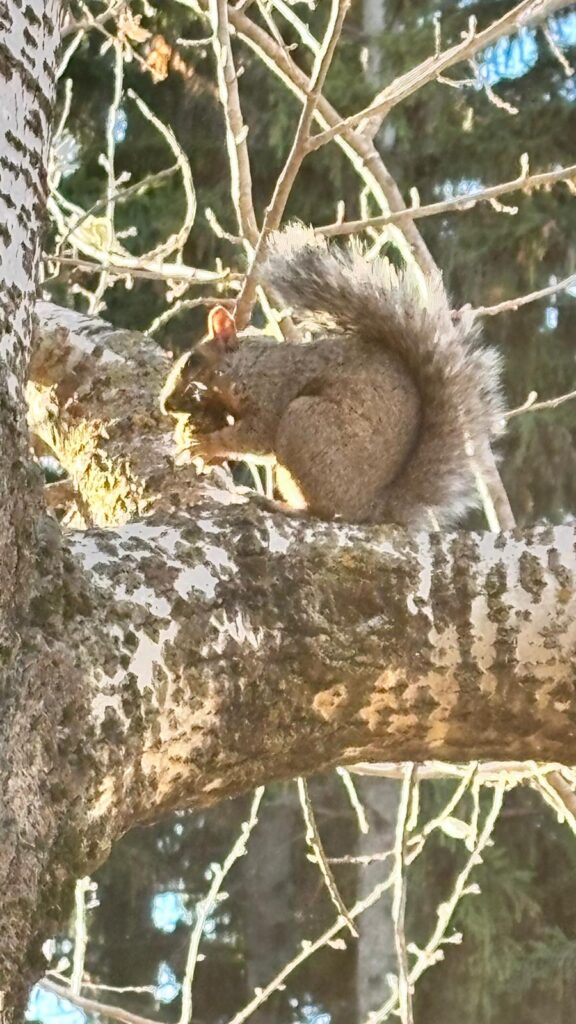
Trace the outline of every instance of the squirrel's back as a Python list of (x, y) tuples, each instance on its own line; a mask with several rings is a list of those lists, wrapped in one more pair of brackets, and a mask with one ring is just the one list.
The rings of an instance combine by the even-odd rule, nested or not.
[(369, 515), (372, 520), (430, 527), (430, 512), (439, 524), (452, 521), (476, 501), (475, 482), (467, 449), (480, 453), (501, 421), (503, 410), (500, 388), (499, 359), (495, 351), (478, 346), (478, 331), (469, 315), (454, 321), (440, 277), (427, 281), (428, 293), (424, 299), (409, 276), (398, 274), (388, 260), (378, 259), (368, 262), (357, 246), (341, 251), (301, 226), (293, 226), (271, 237), (262, 277), (282, 302), (311, 320), (313, 326), (358, 340), (369, 346), (381, 346), (398, 359), (414, 384), (421, 400), (417, 435), (401, 468), (382, 490)]

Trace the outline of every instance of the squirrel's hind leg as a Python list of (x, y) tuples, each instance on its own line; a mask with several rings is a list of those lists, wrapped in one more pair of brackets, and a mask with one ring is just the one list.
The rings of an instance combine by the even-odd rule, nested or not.
[(287, 471), (301, 493), (309, 512), (322, 518), (330, 519), (338, 516), (352, 523), (370, 519), (375, 493), (375, 479), (371, 441), (372, 428), (362, 411), (348, 409), (346, 416), (342, 416), (342, 402), (315, 395), (300, 397), (291, 402), (278, 425), (275, 453), (278, 461)]

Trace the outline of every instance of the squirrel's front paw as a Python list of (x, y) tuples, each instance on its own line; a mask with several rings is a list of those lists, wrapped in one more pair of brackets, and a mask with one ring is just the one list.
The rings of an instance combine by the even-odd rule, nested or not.
[(197, 434), (187, 438), (186, 443), (183, 447), (188, 452), (189, 458), (193, 460), (200, 459), (205, 463), (225, 457), (225, 452), (222, 451), (222, 447), (217, 438), (212, 435), (202, 435)]

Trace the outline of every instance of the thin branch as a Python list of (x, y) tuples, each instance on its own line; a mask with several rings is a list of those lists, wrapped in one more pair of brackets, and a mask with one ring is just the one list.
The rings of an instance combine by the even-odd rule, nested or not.
[(206, 306), (211, 307), (217, 305), (221, 305), (228, 308), (233, 309), (235, 303), (233, 299), (227, 299), (215, 296), (204, 296), (190, 300), (179, 300), (154, 319), (143, 333), (152, 336), (175, 317), (188, 310), (202, 306)]
[(138, 258), (142, 260), (152, 260), (166, 257), (175, 253), (180, 256), (188, 239), (195, 220), (196, 212), (196, 197), (193, 179), (189, 160), (171, 128), (163, 123), (152, 111), (140, 96), (129, 88), (127, 94), (135, 103), (140, 112), (158, 131), (164, 138), (175, 156), (176, 162), (181, 174), (186, 204), (184, 217), (180, 229), (163, 243)]
[[(103, 23), (93, 16), (87, 4), (82, 0), (76, 0), (86, 16), (87, 28), (95, 28), (98, 33), (104, 36), (111, 44), (115, 44), (119, 41), (117, 36), (106, 29)], [(151, 69), (145, 60), (124, 33), (122, 41), (123, 46), (139, 66), (141, 71), (147, 74), (150, 74)]]
[(44, 977), (38, 984), (40, 988), (55, 995), (60, 998), (66, 1000), (89, 1014), (93, 1014), (99, 1017), (106, 1017), (118, 1021), (122, 1024), (158, 1024), (157, 1021), (132, 1013), (117, 1006), (102, 1003), (98, 1001), (75, 994), (66, 986), (58, 984)]
[(481, 32), (477, 33), (474, 19), (470, 20), (468, 32), (464, 34), (461, 42), (439, 54), (429, 58), (397, 78), (378, 94), (370, 105), (345, 119), (338, 124), (314, 137), (311, 145), (315, 150), (323, 146), (343, 132), (357, 126), (362, 122), (369, 122), (369, 130), (372, 136), (391, 109), (455, 64), (469, 59), (495, 41), (531, 21), (544, 19), (559, 9), (570, 5), (568, 0), (524, 0)]
[(259, 233), (253, 202), (251, 170), (247, 144), (248, 128), (243, 119), (240, 101), (237, 76), (232, 51), (228, 21), (228, 6), (226, 0), (209, 0), (209, 10), (213, 33), (212, 41), (216, 60), (219, 95), (224, 111), (226, 126), (226, 141), (230, 167), (232, 200), (235, 209), (240, 232), (251, 248), (256, 245)]
[(545, 38), (552, 53), (559, 63), (566, 77), (571, 77), (575, 74), (575, 70), (569, 62), (565, 55), (555, 41), (547, 25), (545, 25), (542, 30)]
[(376, 862), (382, 862), (390, 858), (394, 857), (394, 850), (388, 850), (384, 852), (361, 855), (353, 855), (338, 857), (331, 857), (327, 859), (330, 864), (337, 864), (341, 865), (346, 864), (362, 865), (366, 866)]
[(506, 300), (491, 306), (478, 307), (473, 311), (475, 316), (493, 316), (508, 311), (515, 311), (522, 306), (568, 289), (572, 288), (576, 288), (576, 274), (572, 274), (557, 283), (521, 296)]
[[(320, 949), (332, 943), (346, 925), (344, 918), (340, 917), (314, 940), (303, 943), (301, 948), (291, 961), (287, 963), (265, 987), (258, 989), (255, 995), (227, 1024), (242, 1024), (277, 991), (282, 988), (286, 980), (298, 967), (312, 956)], [(374, 888), (369, 895), (362, 900), (357, 902), (350, 910), (350, 916), (353, 920), (371, 907), (391, 888), (393, 877), (391, 873), (385, 880)]]
[[(372, 140), (351, 129), (336, 140), (337, 145), (341, 148), (381, 209), (387, 211), (404, 209), (405, 205), (397, 185), (385, 166)], [(229, 19), (241, 38), (245, 41), (261, 60), (286, 86), (293, 94), (303, 101), (309, 93), (310, 83), (307, 77), (293, 61), (286, 47), (281, 47), (270, 35), (235, 8), (229, 8)], [(391, 225), (389, 229), (390, 236), (408, 263), (432, 274), (437, 270), (432, 257), (418, 229), (409, 220), (403, 224), (402, 231)], [(325, 97), (321, 96), (313, 116), (322, 129), (340, 123), (341, 117)], [(177, 0), (186, 7), (192, 0)]]
[[(118, 40), (113, 44), (114, 62), (114, 84), (112, 100), (110, 104), (106, 121), (106, 167), (107, 183), (105, 197), (105, 221), (108, 229), (104, 249), (106, 261), (115, 242), (115, 195), (117, 188), (115, 169), (116, 131), (116, 125), (122, 97), (124, 73), (124, 64), (122, 46)], [(90, 314), (97, 315), (102, 308), (101, 301), (109, 283), (109, 277), (105, 263), (98, 284), (90, 299), (88, 310)]]
[[(464, 779), (469, 777), (472, 770), (484, 785), (495, 783), (504, 776), (511, 782), (525, 782), (533, 773), (533, 769), (524, 761), (487, 761), (472, 765), (451, 763), (437, 761), (427, 761), (416, 765), (416, 780), (421, 781), (455, 778)], [(392, 779), (400, 779), (404, 778), (405, 764), (393, 762), (387, 763), (357, 763), (349, 769), (355, 774)], [(556, 764), (547, 764), (546, 772), (563, 770), (563, 766)]]
[(191, 1024), (193, 1010), (192, 989), (196, 965), (198, 961), (199, 947), (207, 918), (215, 907), (222, 884), (235, 862), (246, 853), (248, 839), (258, 820), (258, 813), (264, 792), (264, 787), (259, 787), (255, 792), (252, 802), (248, 819), (242, 823), (240, 833), (222, 865), (215, 868), (211, 886), (206, 897), (196, 909), (196, 921), (191, 935), (182, 987), (182, 1002), (179, 1024)]
[(316, 233), (328, 237), (353, 234), (368, 228), (378, 228), (393, 223), (400, 223), (408, 219), (413, 220), (450, 212), (471, 210), (479, 203), (490, 201), (498, 196), (515, 191), (523, 191), (528, 192), (561, 181), (576, 181), (576, 165), (552, 171), (531, 175), (527, 175), (527, 165), (525, 161), (522, 172), (516, 179), (483, 189), (477, 192), (422, 206), (415, 206), (385, 215), (354, 221), (335, 223), (317, 228)]
[(70, 34), (103, 25), (109, 18), (114, 16), (117, 11), (123, 7), (124, 0), (114, 0), (100, 15), (94, 15), (87, 10), (88, 17), (84, 20), (79, 21), (73, 18), (71, 14), (68, 15), (62, 29), (62, 38), (66, 38)]
[[(436, 829), (442, 826), (443, 821), (452, 814), (462, 799), (464, 795), (474, 782), (478, 782), (478, 774), (479, 766), (478, 762), (474, 762), (467, 766), (461, 781), (456, 787), (452, 796), (448, 801), (443, 809), (438, 815), (426, 822), (421, 831), (420, 836), (411, 840), (411, 844), (417, 842), (421, 843)], [(420, 764), (415, 769), (414, 781), (420, 781)], [(495, 781), (502, 775), (494, 776)]]
[(283, 0), (272, 0), (272, 5), (293, 27), (303, 43), (308, 47), (316, 57), (320, 49), (320, 45), (305, 23), (296, 13), (290, 5)]
[(405, 860), (406, 860), (407, 827), (414, 781), (414, 765), (410, 765), (405, 770), (396, 827), (395, 844), (394, 883), (392, 905), (392, 917), (398, 967), (398, 989), (399, 1013), (402, 1024), (413, 1024), (413, 1017), (411, 987), (409, 976), (405, 928), (406, 886)]
[[(241, 277), (227, 269), (220, 271), (210, 271), (199, 268), (190, 267), (184, 264), (149, 261), (115, 252), (105, 264), (109, 272), (119, 278), (138, 278), (160, 280), (168, 282), (185, 282), (190, 286), (237, 280)], [(98, 274), (102, 267), (103, 257), (102, 251), (86, 243), (77, 246), (88, 255), (93, 257), (93, 261), (51, 254), (46, 254), (42, 257), (46, 263), (54, 262)]]
[(525, 402), (520, 406), (508, 412), (506, 415), (507, 420), (529, 411), (539, 411), (549, 409), (554, 409), (566, 402), (576, 398), (576, 390), (572, 391), (548, 400), (544, 400), (540, 402), (536, 402), (537, 397), (537, 392), (533, 391), (529, 394)]
[[(114, 193), (113, 198), (117, 204), (144, 193), (150, 188), (154, 187), (173, 174), (179, 168), (176, 164), (149, 175), (128, 187), (119, 189)], [(86, 210), (79, 214), (77, 220), (71, 223), (66, 234), (59, 243), (58, 250), (62, 249), (69, 239), (85, 221), (105, 206), (108, 200), (105, 196), (96, 201)]]
[(315, 59), (308, 90), (290, 152), (279, 176), (270, 202), (267, 207), (261, 232), (238, 301), (236, 314), (238, 323), (241, 328), (249, 321), (256, 295), (257, 271), (263, 256), (269, 234), (279, 226), (295, 180), (304, 159), (309, 151), (310, 141), (310, 129), (326, 78), (351, 0), (331, 0), (330, 16), (321, 47)]
[(545, 772), (539, 767), (538, 776), (539, 783), (547, 782), (556, 795), (557, 799), (561, 805), (561, 815), (567, 813), (571, 819), (570, 824), (573, 830), (576, 834), (576, 828), (572, 827), (576, 820), (576, 794), (574, 790), (574, 774), (572, 771), (572, 785), (570, 785), (560, 772)]
[(86, 893), (92, 891), (94, 886), (89, 876), (77, 880), (75, 890), (74, 948), (70, 984), (71, 992), (76, 995), (80, 995), (88, 938), (86, 923)]
[(313, 808), (307, 784), (304, 778), (300, 777), (297, 780), (298, 792), (306, 828), (306, 840), (312, 851), (312, 859), (318, 866), (330, 898), (338, 913), (344, 920), (350, 932), (354, 937), (358, 937), (358, 933), (347, 908), (344, 903), (339, 891), (333, 874), (326, 856), (316, 822)]
[(58, 65), (56, 73), (56, 76), (59, 80), (65, 72), (71, 59), (81, 43), (85, 35), (84, 29), (79, 29), (73, 39), (67, 47)]
[[(314, 940), (307, 940), (291, 961), (287, 963), (266, 986), (258, 990), (253, 998), (227, 1024), (242, 1024), (277, 991), (283, 987), (287, 978), (302, 964), (322, 948), (332, 944), (347, 923), (340, 917)], [(350, 917), (354, 920), (377, 903), (392, 886), (394, 879), (394, 869), (382, 883), (380, 883), (363, 899), (357, 902), (349, 911)], [(411, 838), (412, 849), (406, 854), (406, 864), (410, 865), (418, 858), (425, 845), (425, 836), (421, 833)], [(509, 776), (501, 771), (494, 776), (494, 782), (499, 786), (504, 777), (508, 785), (515, 785), (521, 777)], [(534, 769), (522, 763), (523, 774), (522, 780), (527, 779), (533, 775)], [(374, 856), (381, 860), (394, 856), (394, 849)], [(469, 766), (461, 766), (460, 771), (469, 773), (465, 785), (469, 785), (470, 777)], [(436, 820), (444, 819), (448, 812), (447, 806)], [(405, 772), (406, 765), (399, 766), (398, 771)], [(445, 768), (457, 768), (446, 764)], [(452, 797), (449, 805), (454, 806)], [(417, 765), (416, 772), (421, 767)]]
[[(343, 767), (339, 767), (335, 770), (341, 779), (350, 801), (352, 807), (356, 814), (359, 830), (364, 834), (368, 833), (369, 827), (365, 809), (361, 802), (357, 791), (348, 769)], [(333, 863), (334, 859), (328, 858), (329, 862)]]
[[(409, 983), (412, 987), (423, 973), (441, 958), (441, 945), (447, 941), (446, 933), (458, 904), (467, 891), (469, 878), (475, 866), (481, 863), (481, 854), (489, 842), (502, 807), (504, 795), (507, 788), (507, 781), (502, 777), (495, 787), (491, 806), (480, 834), (463, 868), (457, 877), (450, 895), (438, 908), (436, 924), (429, 939), (424, 948), (418, 951), (416, 961), (409, 973)], [(398, 994), (394, 992), (380, 1009), (371, 1013), (369, 1020), (364, 1024), (381, 1024), (393, 1013), (398, 1011)]]

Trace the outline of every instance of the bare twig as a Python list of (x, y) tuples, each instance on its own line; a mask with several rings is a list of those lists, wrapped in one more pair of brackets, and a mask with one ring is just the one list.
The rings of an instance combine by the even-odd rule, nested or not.
[(552, 171), (531, 175), (526, 174), (525, 161), (521, 174), (515, 179), (468, 194), (424, 206), (416, 206), (384, 215), (355, 221), (335, 223), (317, 228), (315, 232), (327, 237), (353, 234), (371, 227), (382, 227), (392, 223), (401, 223), (407, 219), (414, 220), (445, 213), (470, 210), (480, 203), (489, 201), (500, 195), (516, 191), (530, 192), (541, 187), (546, 187), (558, 181), (574, 181), (576, 177), (576, 165)]
[[(335, 940), (347, 923), (340, 917), (314, 940), (304, 942), (300, 950), (276, 975), (265, 987), (259, 989), (254, 996), (227, 1024), (242, 1024), (277, 991), (282, 988), (287, 978), (303, 963), (316, 953), (320, 949), (325, 947)], [(381, 897), (391, 888), (393, 877), (391, 873), (386, 879), (372, 890), (370, 894), (361, 901), (357, 902), (349, 911), (350, 916), (353, 920), (378, 902)]]
[(42, 989), (55, 995), (69, 1002), (90, 1014), (119, 1021), (123, 1024), (157, 1024), (157, 1021), (132, 1013), (117, 1006), (102, 1003), (96, 1000), (84, 997), (74, 993), (66, 986), (58, 984), (44, 977), (38, 984)]
[(338, 857), (331, 857), (327, 859), (330, 864), (340, 864), (369, 865), (375, 862), (382, 862), (394, 856), (394, 850), (388, 850), (384, 852), (361, 855), (353, 855)]
[[(276, 975), (266, 986), (258, 990), (253, 997), (227, 1024), (242, 1024), (277, 991), (285, 984), (287, 978), (303, 963), (321, 949), (332, 943), (346, 926), (344, 919), (340, 917), (314, 940), (307, 940), (297, 954)], [(350, 917), (354, 920), (377, 903), (392, 886), (394, 881), (394, 869), (382, 883), (380, 883), (363, 899), (357, 902), (349, 911)], [(503, 777), (509, 787), (532, 776), (535, 767), (518, 763), (518, 768), (522, 770), (522, 775), (509, 775), (500, 768), (492, 780), (497, 786), (501, 786)], [(411, 849), (406, 856), (406, 864), (410, 865), (418, 858), (425, 844), (420, 833), (411, 838)], [(471, 776), (469, 766), (454, 766), (444, 765), (445, 769), (460, 768), (461, 774), (468, 773), (466, 785), (469, 785)], [(395, 855), (392, 849), (377, 856), (382, 860)], [(449, 811), (448, 806), (441, 813), (436, 820), (444, 819)], [(406, 765), (398, 765), (399, 777), (403, 777)], [(480, 839), (474, 849), (478, 851)], [(453, 797), (449, 805), (454, 806)], [(416, 772), (421, 767), (417, 765)]]
[(545, 772), (541, 766), (538, 772), (538, 779), (540, 783), (547, 782), (554, 792), (557, 799), (557, 811), (560, 810), (560, 817), (567, 812), (572, 830), (576, 833), (576, 794), (574, 790), (575, 779), (573, 771), (571, 772), (572, 776), (572, 785), (567, 781), (560, 772)]
[(182, 1003), (179, 1024), (191, 1024), (193, 1007), (192, 989), (196, 965), (198, 960), (199, 948), (206, 920), (214, 908), (223, 882), (235, 862), (246, 853), (247, 841), (258, 820), (258, 812), (264, 792), (264, 787), (259, 787), (255, 792), (252, 802), (248, 819), (242, 824), (239, 836), (221, 866), (215, 868), (211, 885), (207, 896), (196, 909), (196, 921), (191, 935), (182, 987)]
[(543, 33), (546, 40), (551, 51), (557, 60), (561, 67), (567, 77), (571, 77), (575, 74), (575, 70), (569, 62), (565, 55), (555, 41), (547, 25), (543, 26)]
[[(114, 253), (106, 263), (107, 268), (110, 274), (120, 278), (139, 278), (160, 280), (170, 282), (184, 282), (190, 286), (237, 280), (241, 277), (227, 269), (220, 271), (210, 271), (181, 264), (144, 260), (121, 253)], [(102, 251), (88, 244), (78, 244), (79, 248), (94, 260), (84, 260), (73, 257), (45, 254), (43, 258), (46, 262), (54, 262), (98, 274), (103, 262)]]
[(349, 912), (342, 899), (326, 856), (316, 822), (307, 784), (303, 777), (299, 777), (297, 782), (299, 797), (306, 826), (306, 840), (312, 851), (312, 859), (318, 866), (330, 898), (338, 913), (343, 919), (352, 935), (357, 938), (358, 934)]
[(373, 136), (390, 110), (427, 83), (434, 80), (448, 68), (473, 56), (501, 37), (531, 21), (543, 19), (563, 7), (569, 6), (568, 0), (523, 0), (502, 17), (494, 22), (481, 32), (477, 32), (473, 18), (461, 42), (439, 54), (431, 57), (397, 78), (378, 94), (369, 106), (344, 119), (337, 125), (315, 136), (312, 142), (313, 149), (318, 149), (343, 132), (364, 122), (369, 122), (362, 128)]
[(251, 248), (256, 245), (259, 233), (253, 204), (251, 171), (247, 143), (248, 128), (244, 122), (241, 109), (237, 78), (232, 51), (228, 21), (228, 6), (226, 0), (209, 0), (210, 18), (213, 30), (213, 45), (216, 61), (220, 100), (224, 110), (226, 125), (226, 138), (231, 178), (231, 194), (241, 235)]
[(310, 129), (314, 115), (351, 0), (331, 0), (331, 9), (330, 16), (322, 44), (315, 60), (307, 94), (289, 155), (277, 180), (273, 195), (266, 209), (262, 228), (246, 278), (239, 296), (236, 315), (239, 326), (243, 327), (248, 322), (255, 299), (258, 267), (262, 259), (269, 233), (279, 227), (293, 185), (310, 145)]
[[(107, 29), (102, 21), (93, 16), (87, 4), (82, 0), (76, 0), (86, 17), (85, 22), (79, 23), (88, 28), (93, 28), (113, 44), (118, 41), (118, 37)], [(122, 40), (123, 46), (139, 66), (144, 73), (150, 73), (150, 68), (145, 60), (138, 51), (131, 43), (125, 33)]]
[[(505, 778), (501, 777), (494, 787), (492, 803), (479, 836), (463, 868), (457, 877), (450, 895), (438, 908), (436, 924), (429, 939), (424, 948), (418, 951), (415, 964), (409, 972), (408, 981), (412, 987), (428, 968), (438, 961), (442, 954), (441, 947), (447, 940), (446, 934), (454, 913), (461, 899), (467, 893), (469, 878), (475, 866), (481, 863), (481, 855), (491, 838), (497, 820), (501, 810), (507, 785)], [(371, 1014), (369, 1020), (364, 1024), (382, 1024), (392, 1013), (397, 1012), (400, 995), (394, 992), (382, 1007)]]
[(292, 6), (284, 0), (273, 0), (273, 6), (293, 27), (303, 43), (308, 47), (316, 57), (320, 49), (320, 45), (308, 27), (298, 15)]
[(576, 288), (576, 274), (572, 274), (557, 283), (521, 296), (506, 300), (491, 306), (477, 307), (474, 311), (475, 316), (490, 316), (497, 315), (503, 312), (511, 311), (515, 311), (522, 306), (568, 289)]
[(232, 309), (235, 303), (233, 299), (228, 299), (212, 296), (204, 296), (190, 300), (179, 300), (154, 319), (144, 333), (148, 335), (152, 336), (162, 327), (175, 317), (188, 310), (202, 306), (206, 306), (211, 307), (217, 305), (221, 305)]
[(407, 826), (414, 780), (414, 765), (408, 765), (405, 770), (397, 819), (395, 841), (394, 880), (392, 908), (392, 916), (398, 967), (398, 991), (399, 1013), (402, 1024), (413, 1024), (412, 997), (409, 975), (405, 928), (406, 886), (405, 862), (406, 858)]
[[(533, 771), (525, 761), (495, 761), (483, 762), (476, 765), (429, 761), (416, 765), (416, 777), (417, 781), (454, 778), (470, 781), (472, 770), (483, 784), (493, 784), (504, 774), (510, 781), (526, 781)], [(367, 776), (400, 779), (404, 777), (405, 765), (401, 763), (391, 762), (389, 763), (359, 763), (350, 768), (353, 773)], [(560, 770), (562, 765), (546, 765), (546, 771)]]
[(57, 78), (60, 79), (67, 69), (71, 59), (83, 40), (85, 33), (84, 29), (79, 29), (74, 37), (65, 50), (59, 63), (56, 74)]
[[(385, 166), (372, 140), (351, 129), (342, 136), (338, 136), (336, 142), (350, 161), (356, 172), (369, 189), (377, 204), (383, 211), (404, 209), (405, 205), (397, 185)], [(307, 77), (294, 62), (285, 48), (281, 46), (267, 33), (242, 13), (234, 8), (229, 7), (229, 20), (238, 33), (271, 71), (303, 102), (309, 93), (310, 83)], [(430, 274), (436, 270), (435, 264), (417, 228), (408, 220), (400, 231), (392, 225), (388, 228), (390, 236), (409, 265), (415, 262), (418, 267)], [(340, 123), (341, 117), (324, 96), (320, 96), (313, 118), (324, 128)], [(189, 6), (192, 0), (177, 0), (185, 6)]]
[(94, 15), (88, 10), (87, 16), (84, 20), (78, 21), (69, 13), (62, 28), (62, 38), (66, 38), (70, 34), (103, 25), (107, 20), (115, 15), (119, 9), (123, 6), (124, 0), (114, 0), (114, 2), (108, 5), (105, 10), (98, 15)]
[[(364, 834), (368, 833), (369, 827), (365, 809), (361, 802), (349, 771), (343, 767), (339, 767), (335, 770), (341, 779), (350, 801), (352, 807), (356, 814), (359, 829)], [(334, 863), (334, 860), (329, 858), (329, 863)]]
[(87, 876), (77, 880), (75, 890), (74, 948), (70, 984), (71, 992), (77, 995), (80, 993), (84, 968), (88, 936), (86, 924), (86, 894), (94, 888), (90, 878)]
[(119, 41), (115, 41), (113, 46), (114, 60), (114, 86), (112, 100), (109, 107), (106, 123), (106, 159), (105, 163), (107, 180), (105, 199), (105, 220), (107, 227), (107, 235), (103, 250), (105, 255), (104, 268), (101, 272), (97, 286), (91, 296), (88, 308), (89, 313), (96, 315), (101, 311), (102, 305), (101, 301), (109, 283), (109, 276), (105, 265), (115, 241), (115, 196), (117, 183), (115, 169), (116, 133), (117, 120), (121, 102), (123, 88), (124, 66), (122, 47)]
[(175, 156), (176, 162), (181, 174), (186, 204), (184, 218), (181, 226), (177, 233), (171, 236), (164, 242), (142, 255), (139, 259), (146, 261), (164, 258), (175, 253), (180, 256), (189, 236), (195, 220), (196, 212), (196, 197), (193, 179), (189, 161), (171, 128), (163, 123), (151, 110), (145, 102), (132, 89), (128, 89), (127, 94), (135, 103), (140, 112), (158, 131), (164, 138)]
[(576, 398), (576, 390), (572, 391), (548, 400), (537, 402), (537, 392), (532, 391), (524, 403), (520, 406), (510, 411), (506, 414), (506, 418), (509, 419), (529, 411), (531, 412), (549, 409), (554, 409), (566, 402)]
[[(119, 189), (115, 192), (113, 198), (117, 204), (144, 193), (150, 188), (154, 187), (172, 175), (178, 169), (178, 165), (173, 165), (158, 172), (149, 175), (128, 187)], [(105, 197), (95, 201), (93, 205), (79, 215), (76, 220), (71, 223), (66, 234), (59, 243), (58, 252), (62, 249), (71, 236), (81, 227), (83, 223), (105, 206), (107, 202), (107, 195)]]

